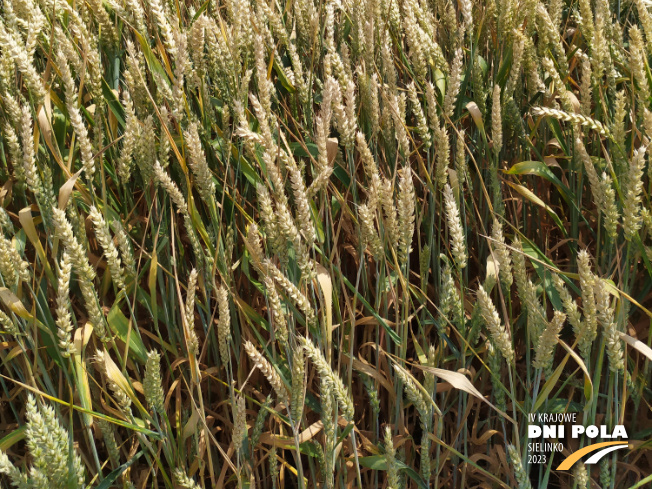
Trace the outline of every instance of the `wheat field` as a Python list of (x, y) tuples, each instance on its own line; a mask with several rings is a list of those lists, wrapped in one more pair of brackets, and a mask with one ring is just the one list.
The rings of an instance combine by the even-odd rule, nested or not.
[[(652, 164), (652, 5), (646, 0), (186, 0), (0, 0), (0, 487), (59, 489), (88, 488), (554, 488), (652, 488)], [(532, 440), (527, 423), (539, 413), (573, 415), (578, 425), (623, 426), (629, 444), (592, 464), (577, 461), (571, 470), (557, 470), (561, 461), (584, 446), (608, 440), (606, 435)], [(532, 441), (558, 443), (562, 450), (532, 454)]]

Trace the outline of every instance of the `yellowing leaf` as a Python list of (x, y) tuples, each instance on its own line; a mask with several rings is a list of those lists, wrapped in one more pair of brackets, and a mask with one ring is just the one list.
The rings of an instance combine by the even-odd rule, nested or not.
[[(49, 92), (45, 100), (38, 113), (38, 125), (41, 133), (56, 162), (63, 168), (64, 164), (58, 147), (54, 138), (51, 123), (51, 110)], [(48, 109), (50, 109), (48, 114)]]
[[(93, 329), (92, 325), (89, 321), (85, 326), (76, 330), (74, 336), (74, 344), (76, 352), (73, 357), (78, 390), (77, 391), (82, 406), (85, 410), (92, 411), (92, 401), (87, 372), (86, 363), (83, 357), (83, 351), (85, 347), (90, 339)], [(93, 423), (93, 417), (87, 413), (83, 413), (82, 418), (85, 426), (91, 427)]]
[(336, 138), (328, 138), (327, 143), (327, 156), (329, 164), (332, 165), (337, 155), (338, 147), (338, 139)]
[(438, 368), (430, 367), (422, 367), (419, 368), (432, 373), (438, 377), (452, 385), (453, 387), (466, 392), (478, 398), (487, 404), (506, 419), (514, 424), (516, 424), (514, 420), (508, 415), (496, 407), (484, 397), (480, 391), (474, 386), (466, 376), (460, 373)]
[(77, 179), (82, 172), (83, 168), (69, 178), (64, 185), (62, 185), (59, 191), (58, 205), (60, 210), (65, 210), (69, 199), (72, 192)]
[(22, 318), (27, 319), (32, 319), (33, 317), (27, 310), (23, 304), (17, 296), (11, 291), (5, 287), (0, 287), (0, 298), (9, 309), (15, 314)]
[(481, 132), (484, 133), (484, 124), (482, 114), (479, 108), (475, 102), (470, 102), (465, 106), (471, 115), (476, 125)]
[(326, 318), (325, 330), (324, 333), (327, 340), (327, 352), (331, 352), (332, 336), (332, 282), (328, 270), (319, 263), (314, 263), (317, 271), (317, 280), (321, 288), (324, 298), (324, 306)]
[(149, 417), (149, 414), (143, 406), (135, 393), (126, 377), (122, 373), (113, 360), (106, 351), (102, 352), (98, 352), (98, 354), (102, 354), (107, 377), (121, 389), (131, 400), (141, 412), (143, 414)]
[(47, 259), (45, 251), (39, 239), (31, 212), (31, 207), (27, 207), (19, 211), (19, 220), (27, 237), (35, 248), (38, 256), (45, 269), (46, 274), (51, 283), (54, 287), (56, 284), (56, 280), (53, 272)]
[(624, 333), (619, 332), (621, 339), (637, 350), (644, 355), (650, 360), (652, 361), (652, 349), (642, 342)]
[(507, 181), (508, 185), (533, 203), (541, 207), (546, 210), (551, 217), (555, 222), (564, 235), (567, 238), (567, 233), (566, 229), (558, 216), (554, 210), (549, 206), (540, 198), (530, 190), (523, 185), (517, 184)]

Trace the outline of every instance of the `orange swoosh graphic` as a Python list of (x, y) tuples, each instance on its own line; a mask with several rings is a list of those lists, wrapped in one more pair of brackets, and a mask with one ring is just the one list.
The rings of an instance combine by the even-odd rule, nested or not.
[(587, 454), (598, 450), (605, 447), (616, 445), (628, 445), (628, 442), (617, 441), (612, 442), (604, 442), (590, 445), (583, 448), (573, 453), (569, 456), (558, 466), (556, 470), (568, 470), (582, 457)]

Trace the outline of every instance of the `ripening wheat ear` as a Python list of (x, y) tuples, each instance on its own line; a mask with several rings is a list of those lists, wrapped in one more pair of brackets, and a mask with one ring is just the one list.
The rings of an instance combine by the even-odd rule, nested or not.
[(196, 285), (197, 287), (198, 274), (197, 270), (193, 268), (189, 276), (188, 281), (186, 301), (184, 307), (184, 314), (185, 322), (184, 326), (187, 350), (189, 355), (197, 355), (199, 352), (199, 341), (195, 331), (195, 315), (194, 311), (195, 305)]
[(215, 195), (216, 189), (215, 185), (212, 179), (212, 175), (207, 163), (206, 156), (203, 150), (197, 127), (197, 123), (193, 122), (184, 133), (184, 136), (188, 151), (188, 163), (192, 170), (195, 176), (195, 181), (201, 197), (205, 202), (210, 206)]
[(626, 186), (624, 190), (626, 197), (623, 210), (623, 227), (626, 240), (631, 240), (642, 226), (642, 221), (640, 214), (641, 193), (643, 189), (643, 172), (645, 165), (645, 157), (647, 149), (647, 144), (636, 150), (632, 159), (626, 181)]
[(95, 271), (90, 265), (88, 260), (86, 251), (81, 245), (74, 234), (71, 224), (68, 221), (63, 211), (55, 207), (52, 210), (56, 235), (63, 243), (66, 251), (71, 257), (73, 267), (80, 279), (79, 284), (89, 316), (89, 319), (93, 326), (94, 330), (103, 341), (108, 340), (104, 316), (99, 306), (99, 299), (96, 291), (93, 285), (93, 281), (95, 277)]
[(392, 181), (383, 178), (380, 190), (381, 199), (383, 210), (383, 221), (385, 233), (385, 237), (390, 245), (393, 247), (397, 247), (399, 243), (399, 229), (397, 221), (397, 211), (394, 199), (394, 193), (392, 189)]
[(451, 318), (461, 324), (463, 323), (464, 315), (463, 306), (461, 302), (458, 290), (454, 280), (451, 268), (447, 259), (441, 271), (442, 278), (440, 290), (440, 301), (439, 310), (441, 317), (438, 323), (438, 327), (440, 331), (444, 331), (448, 324), (448, 319)]
[(358, 211), (360, 226), (360, 235), (363, 247), (368, 245), (372, 254), (376, 260), (380, 260), (384, 253), (383, 245), (377, 233), (375, 228), (373, 215), (369, 208), (366, 204), (362, 204), (358, 207)]
[(497, 218), (494, 218), (492, 228), (492, 237), (494, 241), (492, 245), (494, 248), (494, 256), (499, 266), (499, 273), (501, 281), (508, 290), (513, 282), (512, 265), (510, 253), (506, 246), (501, 223)]
[(147, 352), (147, 357), (145, 375), (143, 382), (143, 388), (148, 405), (160, 414), (165, 414), (164, 399), (164, 392), (162, 386), (162, 380), (160, 370), (160, 361), (161, 357), (159, 353), (154, 350)]
[(72, 267), (71, 259), (69, 254), (64, 252), (61, 260), (57, 291), (56, 308), (57, 318), (56, 322), (58, 329), (57, 333), (59, 340), (59, 345), (62, 351), (62, 356), (67, 357), (76, 352), (70, 337), (73, 327), (71, 320), (69, 290)]
[(617, 373), (624, 370), (625, 366), (625, 362), (623, 356), (623, 351), (619, 332), (614, 315), (614, 309), (611, 304), (611, 296), (605, 283), (599, 278), (594, 276), (594, 288), (596, 300), (596, 307), (598, 311), (598, 321), (603, 329), (609, 361), (609, 366), (612, 371)]
[(263, 280), (265, 285), (271, 315), (273, 319), (272, 323), (275, 335), (280, 344), (287, 347), (289, 338), (288, 325), (283, 308), (280, 297), (273, 280), (270, 276), (264, 276)]
[(492, 124), (493, 151), (497, 156), (501, 151), (503, 144), (502, 116), (501, 113), (501, 92), (500, 85), (496, 84), (493, 91), (492, 106), (492, 114), (491, 116)]
[(388, 489), (399, 489), (401, 485), (397, 461), (396, 460), (396, 452), (393, 443), (391, 431), (390, 427), (386, 425), (384, 433), (385, 458), (387, 463), (388, 471)]
[(461, 223), (459, 211), (457, 204), (450, 185), (446, 184), (444, 188), (444, 200), (449, 229), (452, 252), (456, 265), (461, 269), (465, 268), (467, 263), (467, 256), (464, 232)]
[(303, 411), (306, 391), (305, 359), (303, 349), (297, 349), (294, 353), (293, 357), (292, 372), (291, 399), (291, 406), (290, 413), (296, 426), (300, 423)]
[(247, 340), (244, 345), (245, 350), (255, 365), (266, 377), (274, 389), (280, 401), (288, 405), (288, 390), (277, 371), (269, 361), (259, 352), (257, 350), (251, 342)]
[(231, 318), (228, 299), (229, 295), (227, 288), (224, 285), (220, 285), (216, 290), (219, 314), (218, 327), (217, 325), (220, 356), (222, 363), (227, 364), (229, 357), (229, 343), (231, 340)]
[(42, 85), (41, 77), (34, 67), (25, 48), (18, 43), (13, 33), (7, 31), (3, 21), (0, 25), (0, 46), (2, 46), (3, 50), (11, 54), (11, 58), (15, 64), (18, 70), (23, 76), (24, 83), (31, 91), (38, 102), (45, 96), (45, 91)]
[(536, 368), (542, 368), (547, 369), (551, 367), (555, 349), (560, 332), (566, 319), (566, 315), (559, 311), (555, 311), (553, 319), (548, 324), (538, 341), (536, 346), (535, 359), (532, 365)]
[(368, 204), (370, 211), (375, 211), (381, 198), (381, 187), (382, 185), (380, 175), (377, 164), (370, 150), (365, 137), (361, 131), (356, 134), (356, 142), (357, 148), (361, 156), (362, 162), (367, 176), (370, 180), (369, 188), (367, 190), (368, 200)]
[(307, 324), (315, 324), (316, 318), (315, 312), (307, 297), (300, 291), (298, 287), (291, 282), (267, 257), (264, 261), (262, 266), (264, 273), (271, 277), (278, 286), (285, 291), (286, 294), (305, 315)]
[[(461, 83), (461, 79), (463, 59), (463, 50), (458, 48), (456, 51), (451, 67), (443, 107), (443, 112), (449, 119), (453, 117), (456, 102), (459, 94)], [(434, 102), (431, 95), (430, 99), (429, 104)]]
[(181, 487), (185, 489), (200, 489), (200, 487), (194, 480), (189, 477), (184, 470), (180, 468), (175, 468), (173, 474), (174, 472), (174, 478), (177, 484)]
[(236, 453), (240, 452), (246, 435), (247, 435), (248, 429), (246, 422), (246, 402), (244, 396), (240, 395), (236, 400), (235, 405), (233, 408), (233, 433), (232, 437), (233, 443)]
[(124, 265), (124, 269), (126, 276), (132, 279), (136, 277), (136, 263), (132, 246), (128, 235), (121, 223), (117, 219), (111, 222), (110, 226), (114, 233), (120, 253), (121, 259)]
[(584, 315), (584, 320), (581, 325), (578, 336), (578, 344), (580, 351), (585, 359), (589, 357), (592, 345), (597, 335), (597, 310), (594, 287), (595, 285), (595, 277), (591, 270), (591, 258), (586, 250), (582, 250), (578, 253), (577, 260), (582, 302), (582, 308)]
[(139, 123), (134, 111), (133, 104), (128, 90), (123, 91), (123, 104), (126, 116), (126, 122), (122, 139), (122, 147), (119, 158), (116, 165), (116, 171), (122, 183), (126, 185), (130, 179), (133, 166), (133, 155), (137, 145), (137, 141), (140, 130)]
[(588, 489), (590, 480), (589, 476), (587, 472), (585, 464), (581, 461), (577, 461), (575, 465), (574, 470), (574, 477), (577, 484), (577, 489)]
[(87, 178), (92, 179), (95, 172), (95, 166), (92, 147), (88, 134), (88, 131), (84, 123), (77, 105), (79, 96), (70, 71), (67, 60), (63, 52), (59, 51), (57, 55), (57, 64), (60, 70), (65, 90), (66, 102), (66, 106), (70, 116), (71, 124), (79, 140), (82, 163)]
[(523, 465), (521, 457), (515, 446), (508, 444), (507, 450), (509, 457), (514, 468), (515, 476), (516, 479), (519, 484), (519, 489), (532, 489), (530, 478), (528, 474)]
[(18, 136), (14, 128), (8, 123), (6, 123), (3, 128), (10, 158), (13, 166), (13, 175), (15, 179), (21, 187), (25, 185), (25, 170), (22, 164), (22, 152)]
[(0, 474), (4, 474), (8, 476), (11, 481), (13, 485), (18, 486), (22, 481), (22, 477), (20, 471), (13, 464), (9, 459), (6, 453), (0, 450)]
[(429, 429), (431, 417), (431, 410), (425, 398), (424, 394), (417, 386), (410, 376), (409, 377), (403, 368), (396, 364), (394, 366), (397, 376), (401, 381), (405, 390), (405, 394), (408, 399), (414, 406), (418, 413), (422, 428), (425, 430)]
[(412, 173), (410, 168), (406, 167), (401, 172), (399, 183), (398, 210), (399, 245), (398, 256), (400, 263), (405, 263), (408, 259), (411, 249), (414, 232), (415, 211), (416, 199), (414, 187), (412, 179)]
[(303, 175), (293, 157), (289, 154), (286, 160), (286, 166), (288, 170), (293, 190), (296, 213), (296, 219), (300, 231), (308, 246), (312, 245), (316, 239), (316, 235), (311, 213), (310, 205)]
[(169, 54), (174, 58), (176, 58), (177, 52), (177, 46), (175, 40), (173, 31), (167, 19), (168, 17), (160, 1), (161, 0), (149, 0), (148, 2), (150, 10), (160, 31), (161, 39)]
[(18, 251), (14, 246), (13, 241), (3, 237), (0, 232), (0, 271), (5, 280), (5, 284), (13, 286), (17, 284), (19, 279), (28, 282), (30, 279), (29, 264), (23, 260)]
[(417, 124), (417, 131), (423, 144), (423, 149), (427, 151), (431, 144), (431, 138), (425, 114), (419, 100), (414, 82), (413, 82), (408, 85), (408, 95), (413, 115), (414, 114)]
[(501, 322), (500, 317), (491, 299), (480, 284), (477, 294), (478, 303), (482, 317), (486, 325), (497, 348), (509, 364), (513, 362), (515, 354), (509, 334), (504, 326)]
[(36, 164), (35, 155), (32, 126), (33, 122), (31, 112), (28, 106), (23, 106), (21, 117), (21, 135), (23, 155), (22, 165), (26, 183), (30, 191), (37, 197), (43, 192), (41, 180)]
[(118, 289), (125, 289), (124, 275), (118, 251), (114, 243), (108, 227), (102, 215), (95, 206), (91, 206), (89, 214), (95, 228), (96, 237), (104, 252), (113, 281)]
[(313, 362), (321, 378), (328, 382), (332, 387), (333, 392), (339, 405), (343, 416), (348, 420), (352, 420), (354, 412), (354, 405), (349, 393), (340, 377), (333, 371), (320, 350), (312, 341), (301, 336), (298, 341), (305, 351), (307, 355)]
[(70, 450), (69, 435), (66, 429), (62, 426), (53, 408), (47, 405), (39, 407), (34, 397), (30, 393), (26, 405), (27, 422), (25, 436), (30, 454), (32, 458), (31, 467), (28, 473), (21, 475), (17, 468), (13, 466), (4, 453), (0, 450), (0, 473), (7, 473), (17, 487), (30, 487), (24, 485), (25, 479), (37, 484), (33, 487), (58, 487), (64, 480), (69, 487), (83, 487), (85, 483), (84, 470), (82, 460), (75, 452)]
[(438, 119), (434, 131), (434, 135), (436, 151), (436, 179), (439, 187), (441, 188), (448, 182), (448, 176), (450, 153), (450, 148), (448, 132), (444, 124), (440, 124)]
[(538, 116), (551, 117), (560, 120), (589, 127), (603, 136), (609, 136), (610, 134), (607, 128), (599, 121), (579, 114), (567, 112), (561, 110), (544, 107), (535, 107), (533, 110), (533, 115)]

